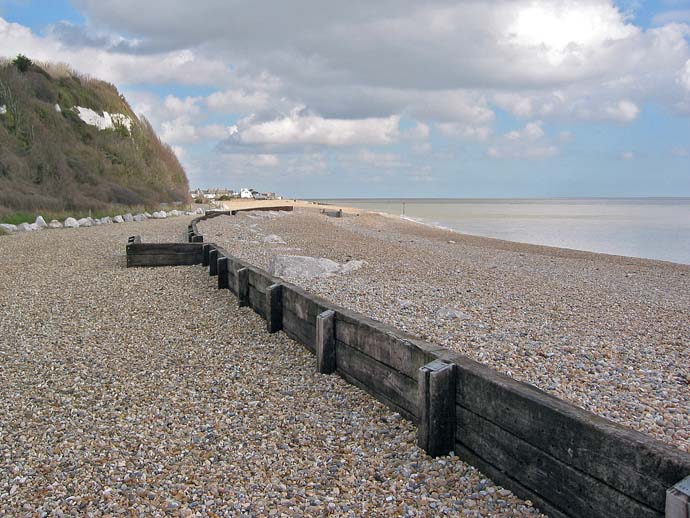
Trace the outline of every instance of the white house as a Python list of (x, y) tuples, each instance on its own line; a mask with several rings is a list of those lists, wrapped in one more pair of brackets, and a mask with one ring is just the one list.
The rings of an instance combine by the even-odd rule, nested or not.
[(240, 197), (244, 199), (253, 199), (254, 197), (254, 193), (253, 195), (252, 189), (244, 188), (242, 188), (241, 191)]

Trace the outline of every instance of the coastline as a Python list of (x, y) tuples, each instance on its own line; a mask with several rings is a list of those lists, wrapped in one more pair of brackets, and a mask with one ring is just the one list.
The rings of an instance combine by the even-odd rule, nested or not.
[(483, 244), (503, 249), (518, 249), (526, 251), (533, 251), (560, 257), (588, 258), (606, 257), (612, 260), (650, 266), (657, 264), (687, 269), (690, 275), (690, 264), (665, 260), (608, 253), (509, 240), (500, 238), (462, 232), (442, 224), (436, 223), (419, 218), (379, 211), (374, 211), (342, 204), (325, 203), (312, 200), (287, 199), (281, 200), (237, 200), (223, 202), (224, 210), (261, 208), (278, 205), (287, 205), (295, 208), (319, 212), (323, 210), (342, 210), (345, 215), (360, 215), (367, 214), (380, 216), (395, 221), (400, 221), (441, 232), (447, 232), (449, 236), (440, 236), (453, 240), (453, 235), (466, 240), (475, 240), (478, 247)]
[[(287, 279), (314, 293), (430, 341), (452, 349), (586, 409), (690, 452), (690, 380), (682, 367), (690, 362), (690, 265), (541, 246), (468, 235), (412, 223), (395, 216), (362, 212), (360, 217), (328, 218), (317, 211), (297, 209), (291, 214), (281, 217), (244, 214), (238, 218), (218, 218), (201, 223), (202, 231), (233, 254), (266, 269), (272, 256), (281, 254), (323, 257), (342, 263), (365, 260), (366, 266), (343, 277)], [(263, 240), (278, 235), (285, 245)]]

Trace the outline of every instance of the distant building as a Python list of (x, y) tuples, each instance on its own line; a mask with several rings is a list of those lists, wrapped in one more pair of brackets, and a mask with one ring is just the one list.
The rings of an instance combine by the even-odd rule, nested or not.
[(273, 192), (263, 193), (259, 192), (252, 188), (243, 188), (238, 192), (231, 189), (219, 188), (212, 188), (208, 189), (197, 189), (189, 193), (193, 199), (199, 199), (203, 198), (209, 201), (231, 199), (231, 198), (254, 199), (260, 200), (275, 199), (282, 199), (282, 197)]
[(242, 188), (240, 192), (240, 197), (243, 199), (253, 199), (254, 197), (254, 189)]

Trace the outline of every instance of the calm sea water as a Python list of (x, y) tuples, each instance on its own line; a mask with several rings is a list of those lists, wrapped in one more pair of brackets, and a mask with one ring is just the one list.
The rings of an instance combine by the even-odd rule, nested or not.
[(442, 226), (464, 233), (521, 242), (635, 257), (641, 257), (690, 264), (690, 198), (637, 198), (631, 199), (615, 198), (597, 199), (336, 199), (319, 201), (356, 207), (400, 216), (404, 211), (406, 216), (429, 224)]

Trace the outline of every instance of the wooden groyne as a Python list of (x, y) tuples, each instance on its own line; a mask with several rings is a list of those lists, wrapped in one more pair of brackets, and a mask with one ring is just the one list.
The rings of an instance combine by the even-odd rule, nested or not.
[[(690, 454), (577, 407), (525, 383), (513, 379), (460, 354), (422, 340), (312, 294), (238, 258), (213, 243), (204, 244), (196, 223), (215, 214), (195, 219), (188, 228), (189, 258), (178, 264), (202, 264), (218, 279), (218, 289), (226, 289), (236, 296), (239, 305), (249, 307), (266, 320), (268, 332), (282, 331), (316, 355), (319, 373), (336, 373), (418, 425), (418, 444), (432, 455), (443, 455), (452, 451), (496, 482), (533, 503), (551, 517), (650, 517), (690, 518)], [(162, 246), (133, 243), (127, 246), (129, 264), (130, 253), (141, 256), (130, 265), (144, 265), (143, 246)], [(159, 265), (163, 261), (150, 252), (151, 265)]]

